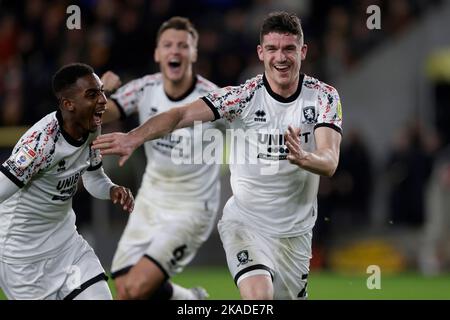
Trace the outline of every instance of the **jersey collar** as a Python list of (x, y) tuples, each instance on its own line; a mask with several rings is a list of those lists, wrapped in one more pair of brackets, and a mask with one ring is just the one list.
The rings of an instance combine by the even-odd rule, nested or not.
[(66, 141), (71, 145), (77, 147), (81, 147), (86, 141), (89, 135), (89, 133), (85, 134), (81, 140), (77, 140), (72, 137), (64, 130), (63, 125), (63, 119), (61, 111), (58, 109), (56, 112), (56, 117), (63, 136)]
[(299, 97), (303, 85), (304, 75), (303, 73), (300, 73), (298, 85), (297, 89), (292, 95), (287, 98), (281, 96), (276, 93), (272, 90), (264, 72), (263, 77), (263, 82), (265, 87), (269, 94), (270, 95), (276, 100), (282, 103), (289, 103), (294, 101)]
[(192, 83), (189, 89), (183, 94), (179, 97), (175, 98), (170, 96), (165, 92), (165, 93), (167, 97), (170, 101), (176, 102), (180, 101), (184, 99), (192, 93), (195, 89), (198, 79), (196, 75), (195, 76), (194, 74)]

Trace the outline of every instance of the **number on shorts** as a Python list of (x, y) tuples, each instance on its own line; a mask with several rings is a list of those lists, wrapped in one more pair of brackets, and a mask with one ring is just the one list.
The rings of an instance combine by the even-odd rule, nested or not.
[(183, 258), (185, 254), (185, 250), (187, 249), (187, 245), (184, 244), (174, 249), (173, 253), (173, 257), (170, 261), (172, 265), (175, 265), (177, 261), (181, 260)]

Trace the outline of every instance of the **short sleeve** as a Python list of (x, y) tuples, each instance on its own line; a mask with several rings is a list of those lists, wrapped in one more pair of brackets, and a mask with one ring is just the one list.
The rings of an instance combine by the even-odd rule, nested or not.
[(320, 90), (318, 98), (319, 106), (319, 113), (315, 127), (316, 128), (325, 126), (334, 129), (342, 134), (342, 108), (340, 98), (338, 93), (336, 89), (328, 85), (324, 85)]
[(205, 96), (201, 98), (211, 109), (213, 111), (216, 120), (222, 118), (232, 123), (236, 118), (240, 117), (244, 110), (248, 105), (256, 93), (257, 89), (261, 88), (263, 84), (260, 76), (259, 76), (249, 80), (240, 86), (230, 86), (211, 91)]
[(111, 95), (110, 99), (114, 101), (118, 106), (122, 114), (122, 117), (130, 116), (132, 114), (138, 111), (139, 103), (143, 95), (144, 88), (147, 86), (152, 84), (152, 76), (147, 76), (129, 82), (123, 86), (118, 89), (115, 93)]
[(27, 132), (19, 141), (14, 148), (12, 153), (8, 159), (0, 166), (0, 170), (13, 182), (20, 188), (24, 187), (36, 174), (50, 165), (55, 151), (55, 145), (53, 140), (43, 132), (39, 131), (34, 131), (30, 132)]

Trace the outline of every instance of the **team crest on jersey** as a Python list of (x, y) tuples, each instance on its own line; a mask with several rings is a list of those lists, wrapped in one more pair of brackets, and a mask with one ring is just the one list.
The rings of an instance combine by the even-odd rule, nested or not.
[(31, 148), (27, 145), (23, 145), (20, 149), (16, 155), (14, 162), (17, 167), (21, 169), (24, 169), (28, 167), (36, 157), (36, 152)]
[(302, 108), (302, 123), (311, 124), (315, 123), (317, 121), (317, 117), (314, 106), (307, 106)]
[(243, 250), (237, 253), (237, 258), (239, 262), (237, 266), (238, 268), (240, 265), (244, 265), (248, 263), (249, 262), (253, 261), (253, 260), (249, 258), (249, 255), (247, 250)]

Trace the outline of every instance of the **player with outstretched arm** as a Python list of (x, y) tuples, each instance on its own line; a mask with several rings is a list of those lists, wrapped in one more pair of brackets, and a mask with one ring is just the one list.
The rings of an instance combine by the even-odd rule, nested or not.
[(237, 153), (245, 155), (245, 163), (235, 163), (230, 165), (233, 196), (228, 200), (218, 227), (227, 258), (228, 266), (243, 299), (307, 299), (307, 281), (311, 256), (312, 232), (317, 216), (317, 198), (320, 176), (333, 176), (338, 164), (342, 130), (342, 113), (340, 99), (336, 89), (314, 78), (300, 72), (302, 61), (306, 58), (307, 50), (300, 21), (296, 15), (285, 12), (274, 12), (266, 17), (261, 27), (260, 44), (257, 48), (258, 57), (264, 64), (264, 74), (258, 75), (239, 86), (218, 89), (191, 103), (158, 115), (128, 133), (114, 133), (98, 137), (94, 142), (94, 149), (101, 149), (103, 155), (120, 154), (119, 164), (123, 164), (137, 147), (147, 141), (164, 135), (178, 128), (189, 126), (195, 121), (212, 121), (221, 117), (230, 122), (233, 129), (239, 129), (249, 133), (241, 146), (231, 150), (231, 158)]
[(63, 66), (53, 77), (53, 89), (59, 103), (58, 110), (47, 115), (31, 127), (20, 139), (14, 148), (11, 155), (0, 167), (0, 287), (9, 299), (49, 299), (53, 300), (72, 299), (104, 299), (109, 301), (112, 297), (107, 282), (107, 278), (98, 258), (90, 246), (76, 230), (75, 214), (72, 208), (72, 199), (77, 189), (77, 183), (81, 179), (88, 192), (94, 197), (119, 203), (125, 211), (132, 212), (134, 205), (134, 199), (130, 189), (113, 184), (103, 171), (101, 154), (91, 148), (92, 141), (100, 134), (102, 118), (107, 102), (101, 81), (90, 66), (79, 63)]

